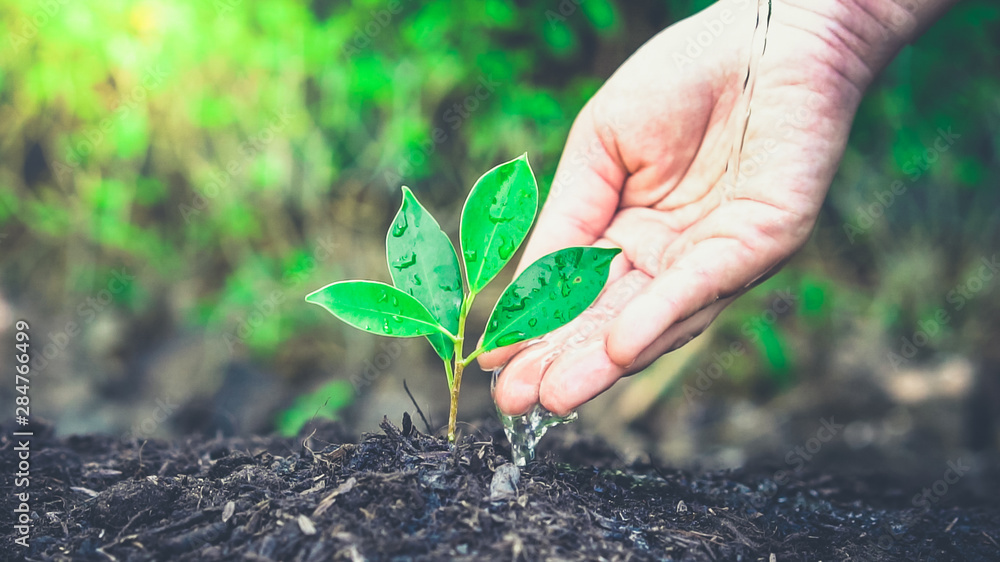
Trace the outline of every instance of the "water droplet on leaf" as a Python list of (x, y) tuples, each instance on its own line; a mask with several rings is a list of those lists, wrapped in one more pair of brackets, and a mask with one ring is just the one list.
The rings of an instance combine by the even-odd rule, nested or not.
[(392, 228), (391, 232), (392, 236), (398, 238), (402, 236), (408, 228), (408, 224), (406, 216), (404, 214), (400, 214), (397, 219)]
[(475, 262), (477, 259), (477, 252), (474, 250), (468, 249), (464, 251), (464, 255), (466, 262)]
[(384, 319), (382, 330), (385, 334), (392, 334), (392, 330), (390, 326), (389, 327), (388, 319)]
[(508, 222), (514, 219), (513, 215), (505, 216), (503, 213), (505, 209), (501, 206), (494, 204), (490, 209), (488, 217), (490, 221), (494, 224), (499, 224)]
[(387, 292), (383, 290), (380, 295), (377, 301), (377, 302), (381, 303), (388, 302), (388, 294)]
[(497, 345), (501, 347), (514, 344), (525, 339), (525, 333), (520, 331), (514, 331), (503, 335), (499, 337), (496, 341)]
[(524, 309), (526, 305), (526, 298), (521, 298), (517, 301), (509, 304), (502, 307), (503, 310), (510, 312), (514, 312), (519, 311)]
[(504, 185), (493, 198), (488, 214), (488, 219), (494, 224), (498, 224), (511, 221), (514, 217), (514, 212), (508, 212), (505, 214), (510, 189), (509, 185)]
[(417, 262), (417, 258), (415, 252), (409, 252), (405, 254), (393, 261), (392, 267), (400, 271), (404, 269), (408, 268), (412, 266)]
[(505, 260), (509, 259), (513, 253), (516, 247), (514, 243), (513, 239), (509, 240), (501, 236), (501, 244), (498, 250), (498, 254), (501, 260)]
[(530, 318), (528, 321), (529, 328), (530, 327), (535, 327), (537, 324), (537, 319), (535, 318)]
[(422, 281), (419, 275), (418, 274), (414, 274), (412, 280), (413, 285), (419, 286), (422, 285)]

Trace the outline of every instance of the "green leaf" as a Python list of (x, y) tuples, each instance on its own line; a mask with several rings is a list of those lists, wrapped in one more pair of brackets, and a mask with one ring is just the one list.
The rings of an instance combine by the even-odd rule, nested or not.
[(468, 283), (472, 293), (476, 294), (491, 281), (508, 262), (528, 233), (537, 211), (538, 187), (525, 154), (509, 162), (499, 165), (486, 173), (475, 184), (465, 204), (461, 219), (460, 236)]
[[(402, 204), (386, 237), (386, 251), (390, 274), (396, 287), (419, 300), (439, 323), (452, 334), (457, 334), (463, 293), (461, 273), (456, 252), (450, 240), (427, 210), (423, 208), (409, 189), (404, 186)], [(454, 354), (454, 344), (445, 334), (437, 333), (426, 336), (442, 360), (450, 360)]]
[(306, 301), (321, 306), (343, 321), (359, 329), (376, 334), (397, 337), (411, 337), (422, 336), (441, 332), (443, 329), (424, 306), (416, 299), (408, 294), (388, 284), (370, 281), (343, 281), (328, 285), (306, 296)]
[(570, 247), (549, 254), (537, 260), (522, 272), (504, 291), (491, 314), (483, 339), (482, 348), (487, 351), (541, 336), (566, 324), (575, 318), (594, 302), (607, 282), (611, 260), (622, 250), (591, 247)]

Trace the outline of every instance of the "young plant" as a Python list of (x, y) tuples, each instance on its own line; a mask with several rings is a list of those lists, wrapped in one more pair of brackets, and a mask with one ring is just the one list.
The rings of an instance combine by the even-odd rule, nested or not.
[(570, 247), (548, 254), (527, 267), (502, 293), (488, 320), (481, 345), (465, 356), (466, 320), (476, 296), (498, 275), (526, 237), (537, 212), (538, 188), (526, 154), (491, 169), (476, 182), (463, 208), (460, 229), (462, 264), (449, 238), (405, 185), (402, 204), (386, 237), (386, 254), (393, 285), (371, 281), (340, 281), (310, 293), (305, 300), (321, 306), (348, 324), (371, 333), (396, 337), (426, 337), (443, 361), (450, 393), (449, 442), (455, 441), (458, 399), (463, 370), (483, 352), (542, 336), (570, 322), (594, 302), (607, 281), (611, 261), (621, 250), (592, 247)]

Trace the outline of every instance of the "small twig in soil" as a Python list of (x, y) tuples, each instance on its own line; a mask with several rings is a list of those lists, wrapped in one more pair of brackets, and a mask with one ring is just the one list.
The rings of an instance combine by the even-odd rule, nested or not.
[[(123, 535), (128, 528), (141, 516), (152, 510), (148, 509), (146, 510), (142, 510), (132, 516), (123, 528), (119, 532), (116, 536), (115, 541), (111, 544), (116, 544)], [(108, 547), (112, 545), (104, 545), (104, 547)]]
[(982, 531), (982, 534), (994, 544), (997, 548), (1000, 548), (1000, 544), (998, 544), (996, 540), (984, 531)]
[(422, 410), (415, 399), (407, 385), (405, 378), (403, 384), (405, 390), (416, 410), (419, 415), (424, 423), (427, 430), (427, 435), (433, 435), (433, 431), (430, 424), (424, 414)]

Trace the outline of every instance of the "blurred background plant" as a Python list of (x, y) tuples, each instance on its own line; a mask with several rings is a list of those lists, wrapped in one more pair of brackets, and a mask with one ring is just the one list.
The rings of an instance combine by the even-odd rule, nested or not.
[[(445, 378), (424, 348), (353, 333), (304, 304), (302, 295), (335, 279), (387, 278), (382, 237), (398, 205), (400, 184), (408, 184), (454, 236), (462, 200), (479, 172), (527, 150), (545, 192), (570, 125), (581, 106), (625, 58), (654, 33), (708, 5), (706, 1), (626, 2), (607, 0), (424, 2), (373, 0), (350, 2), (125, 0), (0, 2), (0, 299), (4, 331), (15, 316), (32, 322), (36, 348), (34, 402), (63, 432), (124, 431), (160, 400), (178, 407), (160, 431), (294, 431), (304, 412), (338, 416), (360, 430), (375, 429), (375, 420), (411, 407), (401, 387), (405, 377), (434, 422), (443, 421)], [(706, 335), (590, 405), (594, 429), (676, 461), (730, 465), (798, 442), (834, 411), (850, 422), (842, 444), (855, 451), (882, 445), (905, 461), (914, 440), (937, 447), (996, 447), (996, 414), (999, 407), (997, 271), (986, 267), (1000, 252), (1000, 7), (988, 0), (967, 0), (899, 56), (868, 94), (859, 112), (847, 154), (813, 238), (787, 268), (735, 304)], [(488, 376), (470, 378), (462, 410), (490, 415)]]

